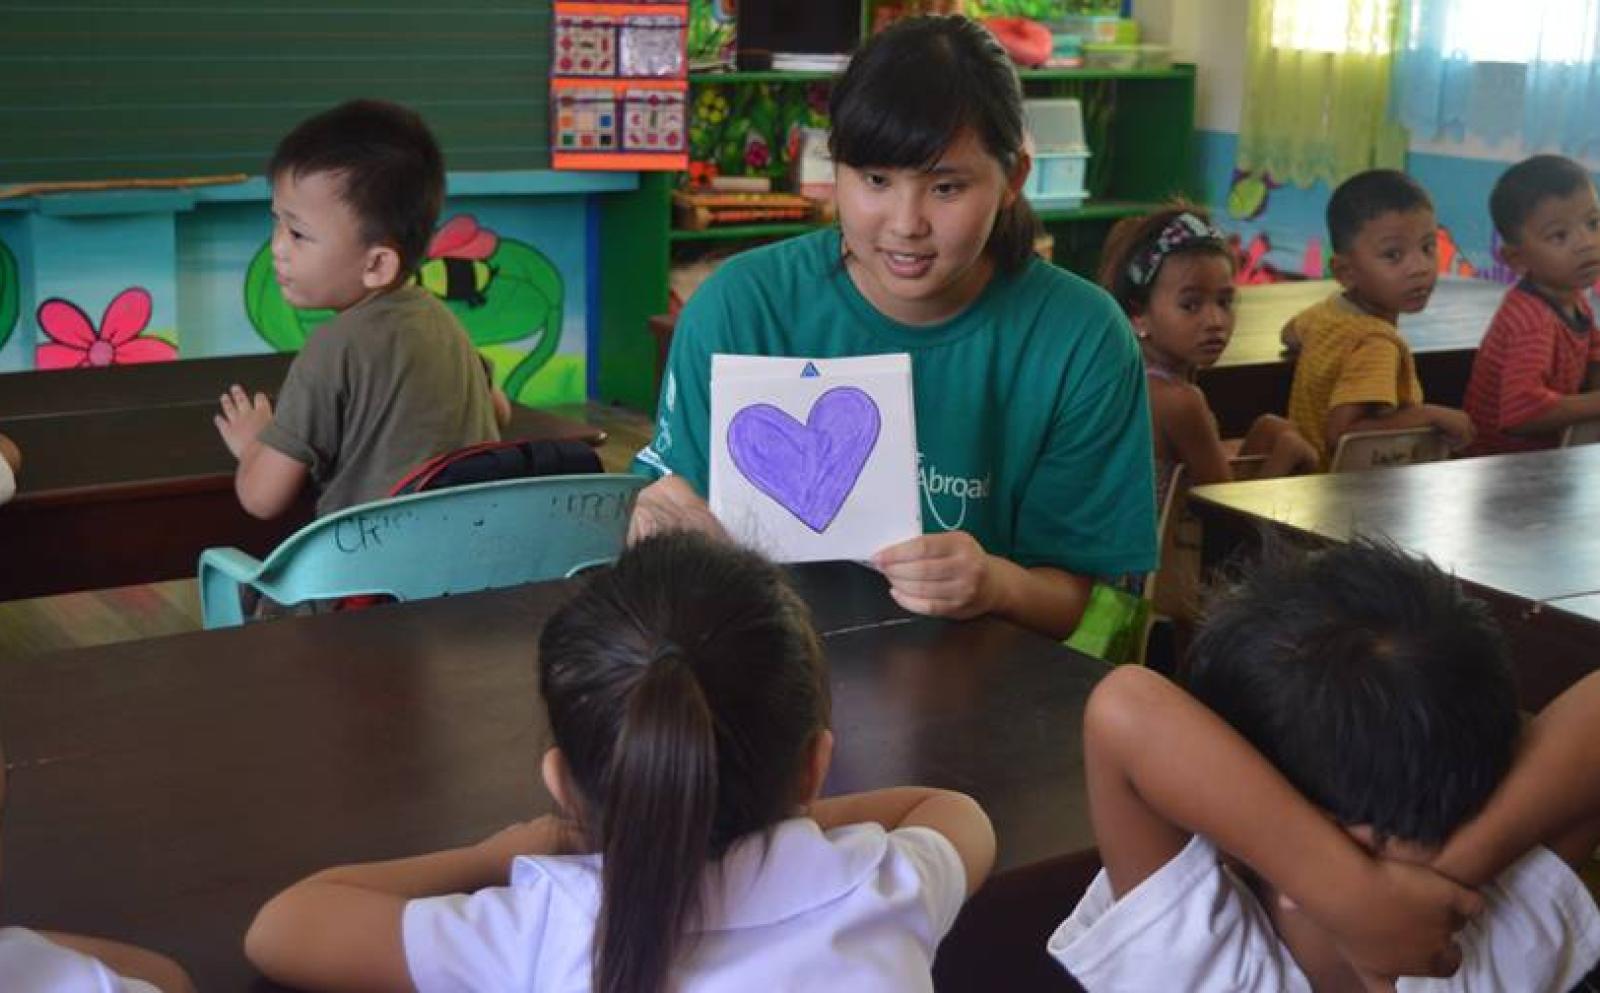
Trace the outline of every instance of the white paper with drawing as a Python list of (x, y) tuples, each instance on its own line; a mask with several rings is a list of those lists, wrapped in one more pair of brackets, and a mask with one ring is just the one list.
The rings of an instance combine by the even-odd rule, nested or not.
[(917, 480), (915, 420), (909, 355), (901, 354), (819, 360), (714, 354), (711, 375), (711, 445), (709, 496), (711, 510), (736, 538), (783, 562), (868, 558), (879, 549), (922, 534)]

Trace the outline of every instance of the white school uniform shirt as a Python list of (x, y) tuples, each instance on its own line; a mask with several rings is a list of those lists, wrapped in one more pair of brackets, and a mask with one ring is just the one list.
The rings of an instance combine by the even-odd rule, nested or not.
[(33, 931), (18, 927), (0, 928), (0, 991), (7, 993), (160, 993), (155, 987), (143, 981), (118, 976), (96, 959), (52, 942)]
[(4, 504), (11, 499), (15, 492), (15, 476), (12, 468), (5, 458), (0, 457), (0, 504)]
[[(824, 833), (813, 820), (799, 818), (777, 824), (764, 847), (760, 834), (738, 840), (706, 876), (701, 897), (702, 923), (698, 934), (687, 935), (671, 977), (674, 993), (736, 993), (816, 990), (822, 993), (931, 990), (931, 966), (938, 943), (952, 925), (966, 894), (965, 871), (951, 842), (930, 828), (912, 827), (888, 832), (876, 825), (851, 825)], [(408, 902), (403, 916), (403, 940), (411, 978), (420, 993), (575, 993), (591, 990), (591, 950), (600, 900), (600, 857), (588, 856), (516, 858), (509, 886)]]
[[(1050, 938), (1046, 949), (1091, 993), (1173, 990), (1215, 993), (1311, 993), (1310, 984), (1276, 934), (1267, 913), (1244, 882), (1220, 862), (1217, 849), (1203, 837), (1195, 836), (1180, 854), (1117, 901), (1103, 869), (1073, 911)], [(1446, 979), (1408, 977), (1397, 980), (1398, 993), (1567, 993), (1600, 959), (1600, 910), (1572, 869), (1548, 849), (1537, 848), (1482, 889), (1488, 909), (1458, 934), (1464, 960), (1456, 975)]]

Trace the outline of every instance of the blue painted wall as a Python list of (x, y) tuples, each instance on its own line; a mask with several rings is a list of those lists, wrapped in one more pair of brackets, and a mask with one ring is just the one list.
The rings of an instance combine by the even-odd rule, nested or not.
[[(1271, 247), (1265, 259), (1274, 270), (1294, 276), (1309, 275), (1303, 271), (1308, 249), (1317, 244), (1327, 256), (1324, 213), (1331, 190), (1324, 182), (1308, 188), (1285, 186), (1272, 188), (1259, 215), (1242, 217), (1239, 209), (1230, 210), (1230, 196), (1237, 178), (1235, 166), (1238, 137), (1232, 132), (1198, 131), (1196, 138), (1204, 200), (1228, 232), (1238, 234), (1245, 246), (1263, 236)], [(1506, 281), (1510, 275), (1495, 259), (1493, 226), (1488, 212), (1489, 194), (1508, 162), (1413, 151), (1407, 157), (1406, 168), (1432, 195), (1441, 225), (1447, 230), (1458, 254), (1482, 277)]]
[[(266, 186), (260, 179), (239, 186), (144, 194), (65, 194), (4, 203), (0, 210), (0, 241), (15, 259), (15, 278), (8, 287), (0, 270), (0, 300), (12, 293), (17, 317), (9, 333), (0, 327), (0, 372), (35, 368), (37, 346), (49, 340), (38, 321), (40, 304), (54, 296), (72, 301), (97, 325), (110, 301), (132, 286), (149, 290), (153, 309), (147, 333), (174, 341), (182, 358), (271, 351), (275, 346), (252, 323), (245, 292), (247, 269), (271, 236)], [(589, 338), (597, 317), (590, 289), (593, 253), (590, 198), (637, 187), (634, 175), (529, 173), (452, 175), (450, 196), (441, 223), (468, 214), (481, 230), (492, 232), (501, 246), (514, 245), (519, 262), (548, 270), (543, 295), (559, 299), (559, 344), (519, 396), (524, 402), (569, 403), (586, 399)], [(538, 335), (508, 341), (502, 333), (490, 343), (479, 335), (480, 304), (452, 304), (503, 378), (536, 347)], [(493, 279), (513, 279), (497, 265)], [(537, 317), (528, 306), (530, 327)]]

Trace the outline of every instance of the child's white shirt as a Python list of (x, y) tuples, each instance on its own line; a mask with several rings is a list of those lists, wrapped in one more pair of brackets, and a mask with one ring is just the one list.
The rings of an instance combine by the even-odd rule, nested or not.
[[(1311, 993), (1310, 984), (1273, 928), (1268, 914), (1245, 883), (1219, 861), (1219, 851), (1204, 837), (1195, 836), (1180, 854), (1117, 901), (1103, 869), (1073, 911), (1050, 938), (1046, 950), (1092, 993), (1181, 989), (1198, 993)], [(1488, 909), (1458, 935), (1464, 962), (1454, 978), (1401, 978), (1396, 993), (1567, 993), (1600, 959), (1600, 911), (1577, 875), (1554, 852), (1538, 847), (1483, 889)]]
[(155, 987), (143, 981), (118, 976), (96, 959), (52, 942), (33, 931), (18, 927), (0, 928), (0, 991), (7, 993), (159, 993)]
[(0, 504), (4, 504), (11, 499), (15, 492), (15, 475), (11, 466), (4, 457), (0, 457)]
[[(951, 842), (930, 828), (912, 827), (889, 832), (876, 825), (850, 825), (824, 833), (814, 821), (802, 817), (777, 824), (764, 846), (760, 835), (739, 840), (707, 875), (701, 892), (701, 928), (687, 937), (674, 970), (674, 989), (683, 993), (742, 993), (763, 989), (827, 993), (931, 990), (931, 966), (937, 945), (953, 923), (966, 895), (965, 870)], [(403, 940), (410, 973), (419, 993), (483, 991), (569, 993), (590, 990), (591, 950), (601, 895), (599, 855), (516, 858), (509, 886), (409, 902), (404, 913)]]

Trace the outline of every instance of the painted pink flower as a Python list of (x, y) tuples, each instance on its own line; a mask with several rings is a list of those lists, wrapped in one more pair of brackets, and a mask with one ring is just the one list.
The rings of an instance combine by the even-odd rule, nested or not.
[(132, 287), (117, 295), (108, 306), (97, 329), (79, 306), (62, 298), (51, 298), (40, 305), (37, 312), (37, 322), (51, 342), (39, 345), (36, 352), (36, 367), (43, 369), (59, 369), (156, 362), (177, 359), (177, 351), (172, 344), (158, 338), (141, 336), (151, 318), (152, 306), (150, 294), (142, 287)]

